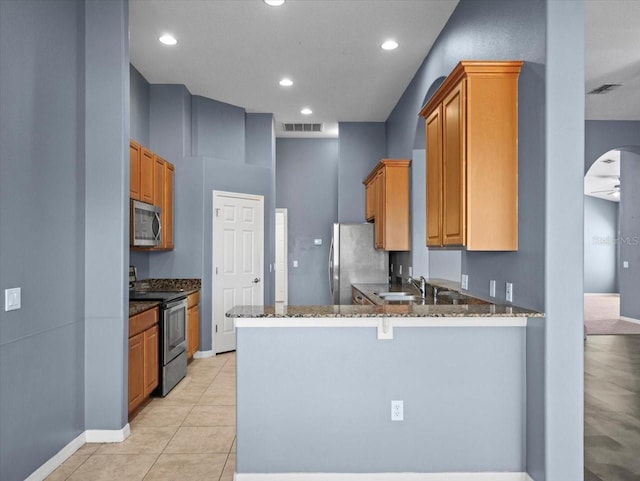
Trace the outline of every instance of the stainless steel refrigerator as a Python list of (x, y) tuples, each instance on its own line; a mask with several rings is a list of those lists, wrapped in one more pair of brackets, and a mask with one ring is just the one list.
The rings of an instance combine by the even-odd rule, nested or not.
[(329, 278), (333, 304), (352, 304), (352, 298), (351, 285), (361, 283), (388, 283), (388, 252), (374, 249), (374, 225), (369, 223), (361, 224), (334, 224), (329, 257)]

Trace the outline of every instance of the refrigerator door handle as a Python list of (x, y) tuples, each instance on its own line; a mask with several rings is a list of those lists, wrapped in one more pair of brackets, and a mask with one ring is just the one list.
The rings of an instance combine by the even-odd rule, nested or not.
[(334, 294), (333, 279), (334, 274), (333, 269), (333, 260), (334, 240), (332, 236), (329, 253), (328, 268), (329, 283), (331, 295), (333, 299)]

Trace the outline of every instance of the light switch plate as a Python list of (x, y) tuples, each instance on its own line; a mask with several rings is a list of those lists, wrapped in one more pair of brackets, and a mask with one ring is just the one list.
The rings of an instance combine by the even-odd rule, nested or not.
[(627, 261), (623, 261), (623, 268), (629, 268), (629, 262)]
[(323, 243), (321, 238), (316, 238), (318, 239), (314, 239), (314, 244), (315, 246), (319, 246)]
[(513, 284), (511, 283), (506, 283), (505, 296), (507, 302), (513, 302)]
[(496, 281), (494, 280), (490, 280), (489, 296), (493, 298), (497, 297), (496, 296)]
[(298, 267), (298, 260), (293, 260), (293, 267), (296, 268)]
[(462, 274), (461, 279), (461, 289), (468, 290), (468, 275), (466, 274)]
[(8, 289), (5, 289), (5, 311), (17, 310), (21, 308), (21, 288), (12, 288)]

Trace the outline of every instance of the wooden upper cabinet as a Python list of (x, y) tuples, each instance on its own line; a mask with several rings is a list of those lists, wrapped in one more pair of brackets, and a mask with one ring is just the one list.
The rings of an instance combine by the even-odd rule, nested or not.
[[(363, 182), (365, 186), (365, 215), (368, 220), (374, 219), (374, 247), (390, 251), (404, 251), (410, 249), (409, 219), (409, 171), (410, 161), (403, 159), (382, 159)], [(369, 191), (368, 202), (366, 195)]]
[(426, 127), (427, 147), (427, 158), (435, 160), (427, 163), (426, 181), (427, 233), (427, 245), (442, 245), (443, 241), (442, 232), (442, 134), (442, 107), (440, 106), (430, 114), (425, 123)]
[(425, 119), (427, 169), (427, 246), (464, 246), (467, 250), (486, 251), (514, 251), (518, 249), (518, 203), (517, 180), (518, 162), (517, 139), (518, 107), (518, 79), (522, 61), (461, 61), (433, 95), (420, 112)]
[(174, 166), (170, 163), (166, 161), (164, 171), (164, 185), (163, 189), (164, 199), (161, 215), (163, 232), (162, 235), (162, 246), (166, 249), (174, 249), (174, 183)]
[(174, 166), (169, 162), (132, 140), (130, 140), (130, 198), (154, 205), (161, 209), (162, 237), (161, 245), (155, 247), (133, 248), (137, 250), (169, 250), (174, 248)]
[(442, 216), (442, 240), (444, 245), (464, 245), (465, 218), (464, 199), (465, 162), (464, 149), (464, 83), (459, 83), (445, 99), (442, 106), (442, 179), (444, 203), (447, 207)]
[(153, 195), (153, 179), (154, 157), (153, 153), (149, 150), (141, 146), (140, 167), (140, 201), (152, 204), (154, 200)]
[(140, 175), (141, 171), (140, 164), (141, 149), (140, 145), (133, 141), (130, 141), (130, 198), (136, 200), (140, 200)]
[(164, 180), (165, 160), (158, 156), (154, 154), (153, 175), (153, 205), (162, 208), (164, 201)]

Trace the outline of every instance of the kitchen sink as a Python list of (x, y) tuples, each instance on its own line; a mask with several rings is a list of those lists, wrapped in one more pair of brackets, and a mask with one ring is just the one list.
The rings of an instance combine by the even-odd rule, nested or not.
[(410, 292), (380, 292), (374, 294), (382, 298), (386, 301), (418, 301), (422, 299), (421, 296), (414, 294)]

